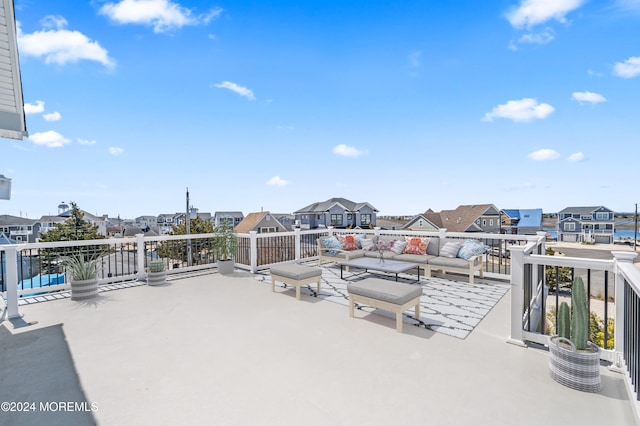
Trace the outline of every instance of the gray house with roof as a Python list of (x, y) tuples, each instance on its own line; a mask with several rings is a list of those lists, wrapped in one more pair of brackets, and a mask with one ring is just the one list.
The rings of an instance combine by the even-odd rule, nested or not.
[(585, 242), (611, 244), (614, 240), (615, 222), (615, 215), (613, 211), (603, 206), (591, 206), (587, 207), (568, 207), (558, 212), (558, 241), (573, 242)]
[(296, 222), (303, 229), (313, 229), (331, 226), (338, 228), (368, 228), (376, 226), (376, 215), (378, 210), (370, 204), (366, 202), (357, 203), (343, 198), (332, 198), (328, 200), (311, 204), (294, 212)]
[(508, 234), (535, 235), (537, 231), (542, 231), (542, 217), (543, 213), (542, 209), (505, 209), (501, 211), (501, 218), (502, 232)]

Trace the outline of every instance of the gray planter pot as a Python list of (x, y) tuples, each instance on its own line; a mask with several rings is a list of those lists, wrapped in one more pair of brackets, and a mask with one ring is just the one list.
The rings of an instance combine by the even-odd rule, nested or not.
[(235, 268), (235, 264), (234, 260), (218, 260), (217, 263), (218, 268), (218, 272), (221, 274), (228, 275), (233, 274)]
[(147, 285), (151, 286), (155, 286), (165, 284), (166, 282), (167, 273), (166, 271), (163, 271), (159, 272), (149, 272), (147, 276)]
[(570, 340), (556, 335), (549, 338), (549, 348), (550, 356), (549, 369), (551, 377), (557, 382), (573, 389), (586, 392), (599, 392), (601, 389), (600, 366), (600, 348), (591, 342), (588, 342), (587, 349), (578, 351)]
[(72, 280), (70, 284), (71, 284), (71, 300), (85, 300), (90, 299), (98, 295), (98, 279), (96, 278), (86, 280)]

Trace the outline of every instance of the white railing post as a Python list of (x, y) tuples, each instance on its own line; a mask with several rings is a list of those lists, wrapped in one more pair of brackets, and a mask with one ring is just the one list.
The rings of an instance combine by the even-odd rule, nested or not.
[(145, 269), (145, 251), (144, 234), (140, 233), (135, 235), (136, 240), (137, 262), (137, 276), (138, 280), (145, 279), (147, 275)]
[(250, 264), (251, 270), (254, 274), (258, 272), (258, 260), (257, 235), (257, 231), (249, 231), (250, 237)]
[(541, 242), (542, 249), (542, 253), (540, 254), (546, 254), (546, 232), (544, 231), (537, 231), (536, 234), (540, 240)]
[(327, 227), (328, 231), (328, 236), (333, 236), (333, 231), (334, 227), (330, 225), (330, 226)]
[(377, 226), (375, 226), (374, 229), (374, 235), (378, 240), (379, 241), (381, 227)]
[(447, 229), (445, 228), (442, 228), (438, 229), (439, 238), (441, 242), (445, 239), (447, 238)]
[(7, 245), (5, 250), (6, 280), (7, 306), (6, 317), (9, 319), (19, 318), (21, 317), (18, 306), (18, 291), (17, 287), (18, 283), (18, 264), (17, 247), (11, 245)]
[(633, 260), (637, 257), (637, 253), (622, 251), (612, 251), (615, 260), (614, 271), (615, 307), (615, 317), (614, 322), (615, 326), (614, 333), (614, 362), (612, 367), (618, 371), (622, 372), (623, 347), (624, 331), (624, 278), (621, 273), (619, 264), (624, 263), (633, 263)]
[(526, 346), (523, 340), (522, 323), (524, 303), (523, 298), (524, 270), (524, 246), (510, 246), (511, 256), (511, 318), (510, 337), (506, 342), (520, 346)]
[(301, 235), (299, 227), (294, 229), (295, 247), (295, 259), (296, 263), (300, 261), (301, 257)]

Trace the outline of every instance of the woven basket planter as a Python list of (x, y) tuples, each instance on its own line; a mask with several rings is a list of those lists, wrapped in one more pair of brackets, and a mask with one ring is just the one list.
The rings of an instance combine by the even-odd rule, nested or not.
[(159, 272), (149, 272), (147, 275), (147, 285), (151, 286), (155, 286), (164, 284), (166, 283), (167, 273), (166, 271), (163, 271)]
[(98, 281), (97, 277), (92, 279), (71, 281), (71, 300), (85, 300), (90, 299), (98, 295)]
[(600, 366), (600, 348), (591, 342), (587, 342), (587, 349), (578, 351), (570, 340), (556, 335), (549, 338), (549, 348), (550, 356), (549, 369), (551, 377), (557, 382), (570, 388), (586, 392), (599, 392), (601, 389)]

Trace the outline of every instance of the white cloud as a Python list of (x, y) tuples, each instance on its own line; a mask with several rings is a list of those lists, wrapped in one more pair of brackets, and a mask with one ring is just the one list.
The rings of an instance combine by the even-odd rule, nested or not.
[(528, 154), (528, 157), (536, 161), (554, 160), (559, 158), (560, 154), (554, 150), (550, 149), (542, 149)]
[(552, 29), (548, 28), (543, 31), (538, 33), (528, 33), (521, 36), (518, 40), (519, 43), (538, 44), (542, 44), (540, 45), (546, 44), (550, 42), (554, 39), (554, 33)]
[(588, 103), (595, 104), (604, 102), (608, 101), (600, 94), (587, 91), (583, 92), (574, 92), (572, 95), (573, 100), (583, 103)]
[(34, 143), (38, 145), (42, 145), (51, 148), (57, 147), (61, 147), (67, 144), (71, 143), (71, 140), (64, 137), (60, 133), (53, 131), (49, 131), (45, 132), (38, 132), (30, 135), (28, 139)]
[(623, 62), (618, 62), (614, 65), (613, 74), (620, 77), (625, 78), (632, 78), (640, 75), (640, 57), (631, 57)]
[(523, 28), (530, 28), (548, 21), (554, 19), (561, 23), (567, 23), (566, 15), (570, 12), (581, 7), (585, 0), (521, 0), (521, 4), (506, 14), (506, 17), (513, 27), (518, 29)]
[(256, 99), (252, 91), (247, 88), (228, 81), (224, 81), (221, 83), (212, 85), (215, 87), (227, 89), (232, 91), (250, 100), (254, 100)]
[(591, 77), (602, 77), (603, 75), (603, 73), (595, 71), (591, 69), (590, 68), (587, 72), (587, 74)]
[(339, 144), (332, 149), (333, 153), (337, 155), (348, 157), (358, 157), (367, 153), (367, 150), (359, 150), (352, 146), (348, 146), (344, 144)]
[(583, 153), (581, 152), (577, 152), (572, 154), (568, 157), (568, 161), (574, 162), (578, 162), (583, 161), (585, 157)]
[(33, 104), (25, 103), (24, 106), (24, 110), (25, 114), (35, 114), (42, 113), (44, 110), (44, 102), (40, 100), (36, 100), (35, 105)]
[(99, 13), (120, 24), (138, 24), (152, 26), (155, 33), (160, 33), (180, 28), (187, 25), (197, 25), (201, 23), (207, 23), (212, 19), (222, 14), (222, 8), (216, 8), (203, 15), (195, 15), (193, 11), (169, 0), (122, 0), (116, 3), (107, 3), (99, 9)]
[(268, 185), (277, 186), (285, 186), (291, 183), (290, 182), (281, 178), (278, 176), (274, 176), (266, 182)]
[(53, 63), (61, 65), (78, 62), (80, 60), (89, 60), (98, 62), (109, 68), (115, 67), (115, 61), (109, 57), (108, 52), (96, 41), (92, 41), (85, 35), (77, 31), (66, 30), (67, 22), (62, 16), (48, 16), (42, 22), (43, 29), (30, 34), (24, 34), (21, 30), (19, 22), (17, 32), (20, 53), (27, 56), (44, 57), (45, 63), (49, 64)]
[(121, 148), (117, 147), (109, 147), (108, 150), (110, 154), (115, 156), (118, 155), (122, 154), (125, 151)]
[(616, 2), (616, 6), (626, 11), (640, 11), (640, 0), (617, 0)]
[(90, 140), (78, 138), (77, 141), (80, 145), (95, 145), (96, 143), (96, 141), (94, 140)]
[(46, 121), (58, 121), (62, 118), (60, 113), (58, 112), (54, 112), (52, 113), (44, 114), (43, 117)]
[(410, 53), (408, 57), (409, 65), (413, 68), (418, 68), (421, 64), (421, 60), (422, 52), (420, 51), (417, 51)]
[(536, 119), (544, 119), (554, 112), (554, 107), (545, 103), (539, 104), (536, 99), (528, 98), (524, 98), (520, 100), (513, 100), (493, 108), (493, 110), (485, 115), (482, 121), (492, 122), (494, 118), (503, 118), (512, 120), (516, 122), (524, 122)]

